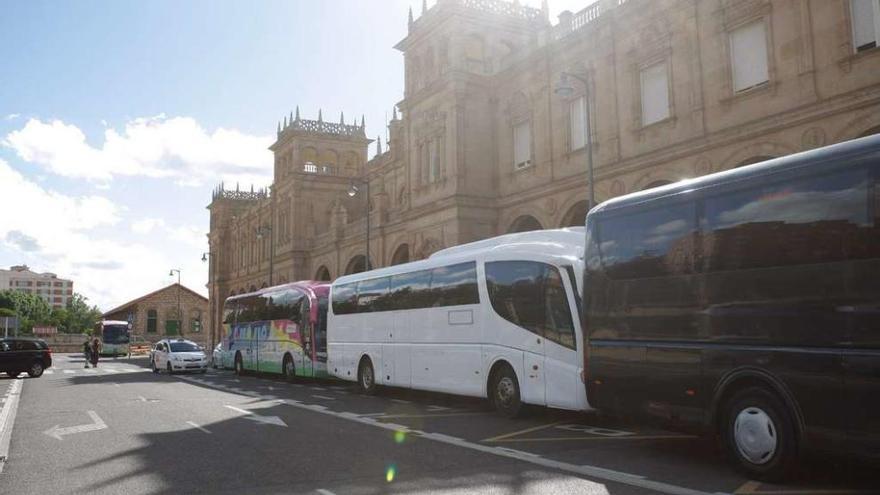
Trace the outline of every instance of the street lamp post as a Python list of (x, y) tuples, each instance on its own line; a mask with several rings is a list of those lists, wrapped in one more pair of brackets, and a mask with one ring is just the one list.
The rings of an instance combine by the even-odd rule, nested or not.
[(182, 326), (181, 305), (180, 297), (181, 293), (180, 276), (181, 273), (179, 269), (171, 269), (169, 272), (169, 276), (173, 276), (176, 271), (178, 279), (177, 282), (177, 329), (180, 336), (184, 335), (183, 334)]
[(569, 97), (574, 93), (574, 89), (569, 82), (568, 77), (576, 79), (584, 85), (584, 109), (585, 123), (587, 164), (588, 168), (589, 194), (589, 200), (588, 211), (592, 209), (595, 205), (594, 173), (593, 158), (593, 148), (589, 109), (589, 82), (586, 74), (579, 74), (568, 72), (562, 72), (554, 90), (555, 94), (564, 97)]
[(365, 262), (364, 271), (368, 271), (370, 268), (370, 218), (371, 214), (370, 207), (370, 184), (368, 179), (360, 179), (352, 178), (348, 192), (349, 197), (353, 197), (357, 195), (360, 189), (359, 189), (358, 184), (365, 186), (366, 205), (366, 237)]
[(269, 270), (268, 285), (273, 286), (274, 251), (274, 239), (272, 234), (273, 230), (271, 226), (263, 225), (255, 229), (257, 239), (263, 239), (264, 236), (269, 236), (270, 249), (269, 262)]
[[(212, 308), (209, 308), (210, 312), (211, 328), (208, 329), (209, 333), (210, 350), (213, 350), (214, 346), (214, 328), (216, 324), (216, 316), (219, 312), (213, 310), (213, 306), (218, 304), (216, 286), (217, 282), (214, 280), (211, 287), (212, 288), (211, 293), (209, 293)], [(214, 261), (213, 255), (210, 251), (203, 253), (201, 258), (202, 262), (207, 262), (210, 258), (211, 263), (209, 265), (209, 281), (213, 275)], [(200, 321), (200, 329), (204, 328)], [(212, 354), (212, 360), (213, 358), (213, 352)]]

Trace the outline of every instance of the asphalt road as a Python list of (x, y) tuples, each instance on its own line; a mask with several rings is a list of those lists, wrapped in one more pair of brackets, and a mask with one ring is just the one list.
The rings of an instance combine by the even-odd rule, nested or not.
[(107, 493), (313, 493), (317, 494), (370, 493), (528, 493), (629, 494), (662, 493), (689, 495), (725, 493), (779, 495), (840, 495), (875, 492), (880, 483), (874, 470), (845, 460), (819, 459), (808, 464), (798, 481), (788, 486), (774, 486), (747, 480), (728, 468), (711, 441), (591, 415), (536, 409), (523, 419), (509, 420), (496, 416), (483, 401), (400, 390), (384, 390), (372, 397), (359, 395), (351, 384), (326, 381), (306, 381), (290, 384), (266, 375), (238, 377), (227, 371), (171, 376), (150, 374), (146, 360), (103, 360), (98, 370), (84, 369), (80, 355), (56, 355), (56, 366), (40, 379), (0, 379), (0, 399), (7, 389), (20, 388), (7, 461), (0, 477), (0, 494)]

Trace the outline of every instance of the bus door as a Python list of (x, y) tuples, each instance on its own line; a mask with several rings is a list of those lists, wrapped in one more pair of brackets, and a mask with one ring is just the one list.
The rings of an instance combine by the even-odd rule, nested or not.
[(544, 346), (544, 367), (546, 382), (546, 405), (553, 407), (571, 409), (582, 409), (586, 407), (584, 388), (580, 383), (579, 376), (581, 358), (578, 350), (575, 323), (577, 316), (571, 309), (576, 307), (573, 295), (576, 291), (575, 287), (568, 288), (557, 268), (547, 265), (543, 287), (543, 303), (545, 315), (544, 330), (545, 339)]
[(302, 362), (303, 374), (310, 377), (315, 376), (314, 352), (315, 332), (315, 326), (311, 316), (311, 306), (309, 296), (303, 296), (300, 301), (299, 308), (300, 330), (303, 360)]

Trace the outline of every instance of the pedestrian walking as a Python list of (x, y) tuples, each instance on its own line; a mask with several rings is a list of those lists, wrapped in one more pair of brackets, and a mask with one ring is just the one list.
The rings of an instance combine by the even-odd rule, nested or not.
[(91, 360), (91, 346), (90, 342), (87, 338), (83, 344), (83, 352), (85, 364), (84, 367), (89, 369), (89, 364)]
[(98, 368), (98, 362), (101, 349), (101, 342), (96, 336), (92, 342), (91, 349), (91, 363), (93, 367)]

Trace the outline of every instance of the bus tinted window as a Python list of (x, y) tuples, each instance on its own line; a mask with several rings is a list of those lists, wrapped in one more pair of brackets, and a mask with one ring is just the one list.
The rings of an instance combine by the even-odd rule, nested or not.
[(362, 281), (357, 284), (357, 312), (373, 312), (382, 311), (386, 309), (389, 290), (390, 290), (390, 277), (384, 277), (380, 278)]
[(878, 238), (873, 228), (869, 200), (869, 179), (867, 171), (857, 169), (835, 174), (824, 175), (758, 187), (706, 199), (703, 226), (703, 249), (705, 269), (711, 271), (798, 265), (878, 257)]
[(394, 309), (413, 309), (429, 307), (430, 297), (429, 290), (431, 279), (431, 270), (423, 270), (404, 274), (395, 275), (391, 277), (391, 289), (389, 306)]
[(332, 306), (334, 314), (342, 315), (356, 313), (357, 309), (357, 283), (334, 285), (332, 295)]
[(268, 309), (266, 305), (266, 301), (263, 297), (256, 295), (252, 295), (238, 300), (240, 312), (237, 319), (238, 323), (246, 322), (261, 321), (267, 319), (268, 313)]
[(479, 298), (477, 288), (476, 266), (475, 262), (468, 262), (445, 267), (436, 268), (431, 271), (431, 306), (447, 306), (471, 304), (479, 304)]
[(543, 303), (545, 307), (545, 337), (569, 348), (576, 348), (572, 314), (560, 272), (554, 267), (545, 264), (545, 272), (543, 292)]
[(223, 324), (234, 324), (236, 301), (227, 301), (224, 306), (223, 315)]
[(278, 320), (292, 320), (300, 313), (300, 302), (304, 296), (302, 292), (292, 289), (288, 289), (268, 294), (270, 312), (269, 319)]
[(669, 206), (663, 205), (650, 210), (634, 214), (618, 216), (599, 222), (598, 232), (599, 244), (602, 260), (610, 277), (619, 279), (652, 277), (686, 273), (690, 273), (693, 268), (696, 208), (693, 202)]
[(543, 279), (545, 275), (545, 267), (544, 263), (525, 261), (486, 262), (486, 279), (490, 300), (493, 308), (499, 316), (523, 328), (543, 336), (542, 329), (545, 323), (546, 313), (544, 309)]

